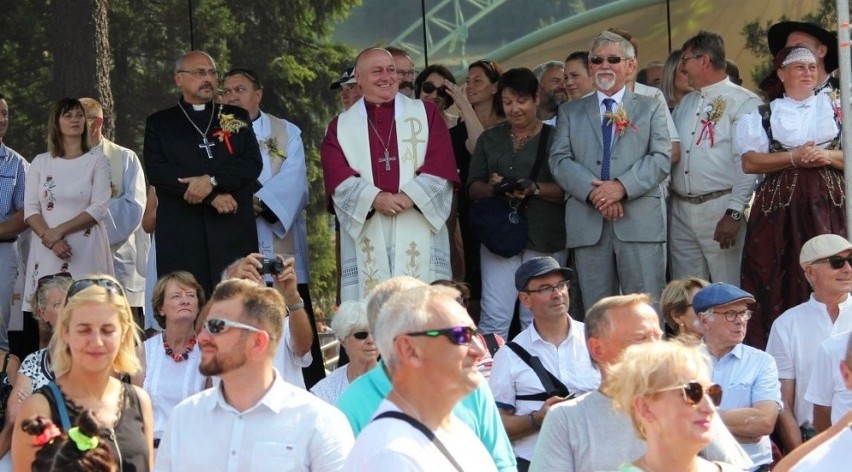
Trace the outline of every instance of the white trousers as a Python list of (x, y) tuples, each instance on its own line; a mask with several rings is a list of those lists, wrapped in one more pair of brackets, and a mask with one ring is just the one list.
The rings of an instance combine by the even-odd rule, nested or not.
[(744, 244), (746, 231), (745, 216), (739, 223), (739, 229), (734, 246), (727, 249), (721, 249), (718, 242), (713, 239), (717, 224), (724, 215), (730, 201), (730, 194), (698, 204), (689, 203), (673, 195), (670, 225), (669, 244), (672, 268), (672, 277), (676, 279), (692, 276), (715, 282), (722, 282), (739, 287), (742, 252)]
[[(508, 334), (518, 294), (514, 284), (516, 270), (526, 261), (535, 257), (550, 256), (557, 260), (560, 266), (564, 267), (568, 253), (567, 249), (553, 253), (545, 253), (529, 250), (522, 251), (519, 255), (507, 258), (495, 254), (488, 250), (484, 245), (480, 245), (480, 263), (482, 278), (482, 290), (480, 322), (479, 327), (484, 333), (497, 333), (508, 341)], [(532, 321), (532, 314), (521, 304), (520, 311), (521, 330), (526, 329)]]

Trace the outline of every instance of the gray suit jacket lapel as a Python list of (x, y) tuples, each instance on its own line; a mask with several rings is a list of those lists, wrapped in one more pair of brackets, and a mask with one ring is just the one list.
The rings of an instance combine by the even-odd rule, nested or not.
[(602, 132), (602, 116), (600, 110), (600, 105), (597, 99), (596, 92), (586, 101), (586, 113), (590, 121), (590, 125), (602, 150), (603, 149)]

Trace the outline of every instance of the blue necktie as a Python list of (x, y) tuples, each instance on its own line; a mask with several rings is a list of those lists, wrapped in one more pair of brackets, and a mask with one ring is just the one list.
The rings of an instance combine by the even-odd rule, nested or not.
[[(602, 123), (603, 156), (601, 174), (601, 180), (605, 181), (610, 179), (610, 166), (613, 122), (610, 118), (604, 117)], [(612, 112), (612, 107), (615, 102), (615, 100), (611, 98), (605, 98), (603, 101), (607, 113)]]

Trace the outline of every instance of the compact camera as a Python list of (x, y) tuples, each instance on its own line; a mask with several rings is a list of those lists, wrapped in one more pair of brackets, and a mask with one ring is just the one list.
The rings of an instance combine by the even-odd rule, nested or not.
[(284, 268), (284, 262), (277, 258), (263, 258), (261, 261), (262, 266), (259, 271), (263, 274), (279, 274), (283, 272)]

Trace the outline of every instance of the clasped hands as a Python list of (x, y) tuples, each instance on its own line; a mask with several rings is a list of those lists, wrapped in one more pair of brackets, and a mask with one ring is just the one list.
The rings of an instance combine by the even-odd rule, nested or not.
[(414, 206), (414, 203), (409, 196), (402, 192), (394, 194), (389, 192), (380, 192), (375, 198), (372, 205), (373, 208), (380, 213), (386, 216), (394, 216)]
[(597, 179), (593, 179), (592, 184), (595, 188), (590, 192), (587, 198), (590, 203), (601, 213), (606, 220), (613, 221), (624, 216), (624, 209), (621, 201), (626, 196), (626, 192), (622, 184), (616, 180), (610, 180), (604, 181)]
[[(203, 202), (213, 190), (212, 184), (208, 175), (188, 177), (177, 179), (181, 183), (189, 184), (185, 192), (183, 197), (186, 202), (192, 204), (198, 204)], [(231, 194), (226, 193), (222, 193), (213, 198), (211, 205), (216, 209), (219, 214), (233, 214), (237, 212), (238, 208), (238, 204)]]
[(44, 247), (50, 249), (59, 259), (69, 259), (73, 254), (70, 245), (64, 240), (64, 236), (62, 232), (59, 228), (50, 228), (41, 235), (41, 241)]
[(823, 167), (831, 164), (829, 150), (816, 146), (814, 141), (808, 141), (797, 148), (790, 151), (792, 155), (791, 161), (796, 167), (811, 168)]

